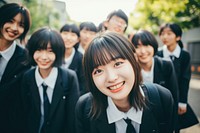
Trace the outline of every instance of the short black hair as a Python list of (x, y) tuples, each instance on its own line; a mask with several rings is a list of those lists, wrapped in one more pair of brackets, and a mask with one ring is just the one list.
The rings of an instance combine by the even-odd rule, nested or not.
[(89, 31), (97, 32), (97, 28), (93, 22), (82, 22), (79, 27), (80, 31), (84, 29), (88, 30)]
[(154, 35), (150, 32), (146, 30), (139, 30), (139, 31), (135, 33), (131, 40), (132, 44), (137, 48), (140, 43), (140, 41), (142, 45), (147, 46), (149, 45), (153, 47), (154, 51), (154, 56), (158, 49), (158, 43)]
[(43, 49), (47, 49), (47, 45), (50, 44), (53, 52), (54, 52), (56, 56), (55, 63), (54, 61), (53, 66), (57, 67), (63, 64), (64, 60), (65, 47), (64, 42), (60, 34), (56, 31), (46, 27), (42, 28), (33, 33), (28, 42), (26, 46), (26, 47), (28, 51), (29, 56), (29, 60), (30, 64), (34, 66), (37, 65), (33, 57), (35, 51)]
[[(1, 7), (0, 8), (0, 28), (2, 29), (5, 23), (10, 22), (10, 20), (12, 20), (19, 12), (22, 16), (22, 21), (24, 24), (24, 30), (23, 34), (19, 36), (20, 41), (22, 42), (25, 38), (26, 35), (30, 28), (31, 24), (31, 22), (30, 13), (28, 9), (21, 5), (16, 3), (10, 3), (6, 4)], [(2, 35), (2, 31), (0, 31), (0, 35)]]
[(80, 31), (77, 25), (75, 24), (66, 24), (60, 29), (60, 33), (64, 32), (65, 31), (76, 33), (79, 38), (80, 36)]

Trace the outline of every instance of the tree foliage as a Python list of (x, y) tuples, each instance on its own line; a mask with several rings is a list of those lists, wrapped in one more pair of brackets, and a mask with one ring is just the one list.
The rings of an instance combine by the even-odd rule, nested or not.
[(57, 21), (60, 16), (56, 12), (52, 6), (52, 3), (48, 2), (44, 2), (46, 1), (44, 0), (39, 3), (38, 0), (23, 0), (23, 3), (30, 11), (32, 23), (30, 31), (30, 35), (31, 34), (36, 30), (41, 27), (48, 26), (52, 27), (53, 28), (58, 28), (60, 26), (57, 22)]
[(136, 5), (136, 7), (131, 14), (129, 20), (130, 24), (133, 28), (137, 30), (140, 29), (146, 29), (155, 33), (157, 33), (158, 30), (160, 25), (167, 22), (174, 22), (180, 24), (183, 29), (186, 29), (200, 26), (200, 0), (169, 0), (171, 1), (165, 0), (138, 0), (138, 2)]

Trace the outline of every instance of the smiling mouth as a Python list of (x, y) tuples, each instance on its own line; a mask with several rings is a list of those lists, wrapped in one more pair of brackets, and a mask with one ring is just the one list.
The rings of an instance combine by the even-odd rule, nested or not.
[(108, 88), (111, 92), (115, 93), (119, 91), (123, 88), (123, 86), (125, 83), (125, 81), (122, 82), (116, 85), (108, 87)]

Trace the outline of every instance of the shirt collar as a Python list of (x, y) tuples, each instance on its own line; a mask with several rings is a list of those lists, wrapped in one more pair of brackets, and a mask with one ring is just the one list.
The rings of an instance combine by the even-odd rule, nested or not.
[(7, 61), (9, 61), (13, 55), (15, 51), (16, 47), (16, 43), (14, 40), (13, 44), (9, 45), (11, 46), (9, 47), (5, 50), (1, 52), (0, 52), (3, 58)]
[(168, 50), (166, 45), (164, 45), (163, 48), (163, 56), (165, 57), (169, 57), (171, 55), (176, 56), (174, 57), (179, 58), (181, 51), (181, 49), (179, 45), (176, 45), (176, 47), (174, 51), (172, 52), (171, 52)]
[[(107, 109), (106, 112), (107, 110), (107, 115), (109, 124), (112, 123), (113, 123), (122, 119), (126, 119), (128, 118), (135, 122), (139, 124), (141, 124), (142, 118), (142, 116), (143, 110), (140, 110), (136, 111), (136, 109), (132, 107), (133, 108), (129, 109), (129, 111), (125, 113), (126, 112), (119, 111), (112, 100), (111, 97), (107, 97), (108, 105)], [(140, 86), (140, 90), (143, 96), (144, 96), (144, 94)]]
[(48, 87), (53, 89), (55, 85), (58, 73), (58, 69), (55, 67), (53, 67), (48, 77), (44, 79), (42, 78), (39, 72), (39, 70), (38, 65), (36, 68), (35, 75), (37, 86), (40, 87), (44, 82)]
[(72, 61), (75, 54), (75, 48), (72, 48), (72, 52), (70, 56), (67, 58), (65, 58), (65, 64), (62, 65), (67, 68), (68, 68)]
[(78, 51), (83, 54), (84, 54), (85, 51), (81, 44), (79, 44)]

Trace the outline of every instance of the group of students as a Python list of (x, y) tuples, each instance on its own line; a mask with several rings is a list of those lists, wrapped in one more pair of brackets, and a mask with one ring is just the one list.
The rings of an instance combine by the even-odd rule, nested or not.
[[(49, 28), (41, 28), (34, 32), (29, 39), (25, 48), (20, 47), (16, 42), (17, 38), (22, 42), (25, 38), (31, 24), (30, 15), (28, 9), (21, 5), (14, 3), (10, 3), (0, 7), (0, 65), (0, 129), (0, 133), (108, 133), (171, 133), (174, 131), (178, 133), (180, 129), (191, 126), (198, 123), (197, 118), (187, 102), (187, 97), (191, 75), (190, 66), (190, 54), (184, 50), (181, 40), (182, 30), (177, 24), (169, 24), (163, 25), (160, 30), (159, 35), (162, 41), (165, 45), (161, 51), (157, 51), (158, 44), (153, 34), (145, 30), (140, 30), (131, 37), (130, 40), (123, 35), (128, 25), (128, 18), (122, 10), (117, 10), (109, 14), (106, 20), (97, 29), (92, 22), (82, 22), (78, 28), (75, 24), (65, 24), (58, 32)], [(181, 127), (180, 123), (183, 115), (189, 112), (191, 121)], [(97, 32), (101, 32), (97, 36)], [(160, 57), (169, 58), (164, 59)]]

